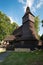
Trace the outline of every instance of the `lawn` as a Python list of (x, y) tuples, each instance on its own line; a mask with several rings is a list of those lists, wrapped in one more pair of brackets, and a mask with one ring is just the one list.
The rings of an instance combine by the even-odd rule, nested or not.
[(31, 52), (10, 52), (9, 56), (7, 57), (6, 58), (1, 64), (0, 62), (0, 65), (43, 65), (43, 51), (35, 51)]

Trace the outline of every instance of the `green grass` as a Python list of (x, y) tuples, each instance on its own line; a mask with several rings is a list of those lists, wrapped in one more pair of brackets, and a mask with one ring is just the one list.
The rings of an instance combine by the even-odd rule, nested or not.
[(43, 65), (43, 51), (36, 51), (32, 52), (11, 52), (7, 58), (6, 56), (6, 59), (1, 63), (0, 64), (1, 65)]

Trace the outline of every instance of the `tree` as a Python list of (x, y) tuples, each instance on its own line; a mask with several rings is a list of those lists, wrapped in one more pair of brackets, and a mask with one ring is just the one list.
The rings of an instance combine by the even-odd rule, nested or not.
[(2, 40), (5, 36), (6, 35), (8, 34), (8, 25), (10, 24), (10, 20), (8, 16), (7, 17), (5, 13), (4, 15), (4, 13), (0, 11), (0, 40)]
[[(43, 42), (43, 33), (40, 38)], [(43, 20), (41, 22), (42, 24), (42, 28), (43, 26)]]
[(40, 27), (39, 28), (40, 20), (38, 15), (37, 17), (36, 15), (34, 24), (37, 35), (38, 35), (38, 34)]
[(14, 22), (9, 25), (9, 30), (10, 34), (12, 34), (14, 30), (18, 28), (19, 27), (17, 23)]
[(12, 23), (11, 25), (11, 21), (7, 15), (0, 11), (0, 40), (3, 40), (4, 39), (6, 35), (10, 35), (18, 26), (16, 23)]
[(43, 42), (43, 33), (42, 36), (41, 35), (40, 40), (42, 40)]
[(41, 21), (42, 23), (42, 28), (43, 26), (43, 20)]

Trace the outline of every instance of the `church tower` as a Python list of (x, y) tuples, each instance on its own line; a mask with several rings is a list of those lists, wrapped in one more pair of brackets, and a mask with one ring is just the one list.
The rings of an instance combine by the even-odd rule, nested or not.
[(35, 31), (34, 22), (34, 17), (35, 17), (31, 12), (29, 6), (28, 8), (27, 6), (26, 11), (23, 17), (22, 18), (22, 22), (23, 26), (22, 29), (23, 34), (22, 38), (25, 40), (37, 39), (37, 36)]

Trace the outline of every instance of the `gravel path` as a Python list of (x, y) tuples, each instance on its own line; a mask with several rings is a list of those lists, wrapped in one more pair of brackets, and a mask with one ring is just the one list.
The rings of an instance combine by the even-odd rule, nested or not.
[(0, 53), (0, 62), (2, 62), (9, 54), (9, 52), (3, 52), (5, 53)]

